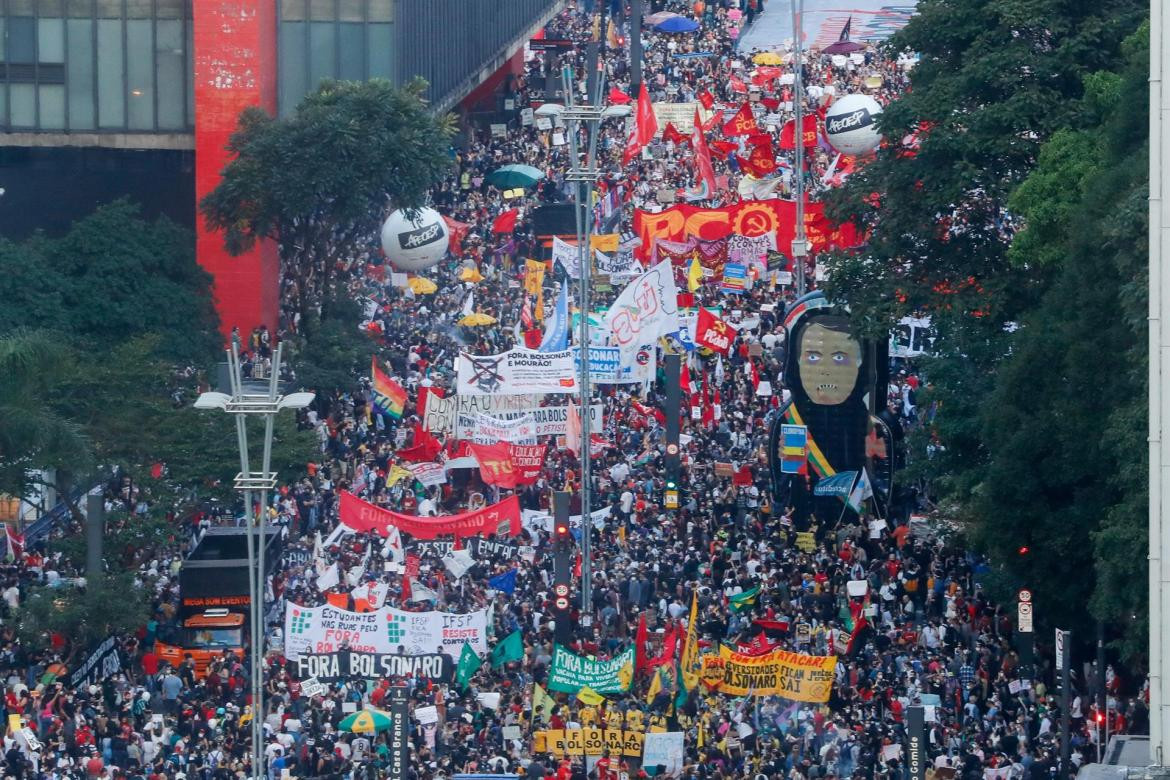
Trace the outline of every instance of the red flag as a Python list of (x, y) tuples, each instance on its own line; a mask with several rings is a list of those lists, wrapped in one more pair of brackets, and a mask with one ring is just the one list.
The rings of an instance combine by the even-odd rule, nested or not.
[(747, 93), (747, 86), (742, 80), (732, 75), (729, 80), (729, 84), (733, 92), (740, 93)]
[(746, 135), (750, 135), (760, 132), (752, 111), (750, 103), (744, 103), (740, 110), (729, 120), (723, 126), (723, 134), (728, 137)]
[(773, 173), (779, 168), (775, 158), (770, 139), (769, 139), (766, 145), (754, 145), (748, 158), (749, 163), (751, 166), (753, 175), (759, 178)]
[(738, 149), (738, 145), (733, 142), (722, 140), (714, 140), (709, 143), (709, 150), (714, 156), (722, 160), (727, 159), (729, 154)]
[(712, 110), (715, 101), (713, 96), (709, 91), (704, 89), (695, 96), (705, 110)]
[(694, 336), (695, 344), (723, 354), (728, 354), (735, 339), (735, 330), (725, 321), (704, 307), (700, 307), (696, 323)]
[(677, 145), (681, 145), (688, 142), (688, 137), (679, 132), (672, 122), (668, 122), (663, 132), (663, 136), (664, 140), (671, 142)]
[(454, 255), (459, 255), (461, 251), (462, 240), (467, 235), (470, 225), (467, 223), (460, 222), (446, 216), (442, 217), (448, 228), (449, 234), (449, 251)]
[[(817, 117), (812, 114), (806, 114), (803, 118), (803, 143), (806, 148), (817, 146), (817, 130), (818, 126)], [(790, 120), (782, 128), (780, 143), (781, 149), (794, 149), (795, 120)]]
[(519, 208), (514, 208), (500, 214), (492, 223), (492, 233), (510, 233), (514, 232), (519, 213)]
[(616, 87), (611, 87), (608, 97), (610, 102), (616, 105), (625, 105), (630, 103), (632, 99)]
[(758, 368), (754, 361), (749, 357), (749, 363), (750, 367), (753, 390), (757, 390), (761, 380), (760, 377)]
[(754, 480), (750, 465), (745, 464), (739, 468), (735, 473), (732, 480), (734, 486), (751, 486)]
[(646, 621), (646, 613), (642, 612), (640, 616), (635, 641), (635, 671), (640, 671), (647, 667), (649, 660), (646, 653), (646, 646), (648, 639), (648, 629)]
[(397, 457), (409, 462), (429, 462), (434, 460), (442, 448), (438, 440), (430, 433), (424, 430), (420, 424), (416, 423), (414, 429), (414, 443), (411, 447), (397, 451)]
[(637, 104), (635, 128), (628, 140), (623, 156), (623, 165), (628, 164), (654, 137), (658, 132), (657, 119), (644, 81), (640, 86), (640, 90)]
[(508, 442), (497, 442), (496, 444), (486, 445), (471, 443), (470, 448), (472, 453), (479, 465), (481, 477), (486, 484), (492, 484), (507, 488), (515, 488), (517, 474), (511, 459)]
[(678, 642), (680, 627), (674, 625), (667, 632), (663, 640), (663, 647), (662, 651), (658, 656), (647, 661), (647, 668), (653, 669), (673, 661)]
[(696, 166), (699, 182), (706, 186), (708, 195), (713, 195), (716, 190), (715, 176), (705, 137), (702, 130), (702, 124), (697, 108), (694, 115), (694, 126), (691, 136), (691, 144), (695, 154)]

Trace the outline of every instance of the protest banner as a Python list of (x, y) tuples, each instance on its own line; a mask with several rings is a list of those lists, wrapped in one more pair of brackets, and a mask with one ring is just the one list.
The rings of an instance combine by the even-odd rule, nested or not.
[(685, 756), (683, 732), (649, 732), (645, 736), (642, 759), (642, 766), (651, 768), (656, 767), (663, 767), (655, 776), (675, 776), (682, 771)]
[(829, 700), (837, 661), (837, 656), (813, 656), (777, 650), (758, 656), (744, 655), (723, 645), (718, 654), (703, 655), (702, 681), (712, 690), (732, 696), (763, 695), (778, 695), (793, 701), (820, 703)]
[(607, 254), (597, 250), (594, 254), (593, 273), (600, 275), (606, 275), (619, 278), (633, 276), (641, 272), (642, 268), (634, 256), (632, 251), (624, 252), (617, 251)]
[(358, 653), (413, 655), (433, 654), (438, 650), (454, 659), (461, 651), (464, 643), (469, 643), (476, 652), (487, 653), (487, 610), (461, 614), (434, 611), (422, 612), (407, 612), (387, 607), (364, 613), (353, 612), (328, 605), (305, 607), (290, 602), (286, 605), (284, 626), (285, 640), (284, 656), (295, 662), (302, 653), (321, 654), (335, 653), (345, 648)]
[(555, 645), (548, 680), (548, 689), (576, 694), (585, 685), (599, 693), (615, 693), (627, 690), (632, 677), (635, 649), (632, 645), (624, 652), (609, 661), (594, 661), (575, 654), (559, 645)]
[(513, 488), (517, 486), (516, 471), (512, 462), (507, 442), (487, 445), (472, 443), (468, 446), (478, 465), (481, 477), (485, 484), (494, 485), (505, 488)]
[(453, 515), (430, 517), (421, 517), (397, 513), (375, 506), (346, 491), (341, 491), (339, 506), (339, 516), (342, 523), (358, 532), (374, 531), (386, 537), (388, 527), (394, 527), (419, 539), (432, 539), (449, 534), (462, 537), (501, 533), (511, 536), (519, 534), (521, 529), (521, 517), (517, 496), (510, 496), (496, 504), (467, 512)]
[(509, 443), (508, 448), (515, 472), (515, 480), (517, 485), (526, 485), (534, 483), (540, 475), (546, 455), (548, 444), (535, 445), (515, 444)]
[[(531, 533), (541, 531), (549, 533), (553, 533), (554, 518), (553, 514), (537, 510), (530, 510), (526, 509), (521, 511), (522, 526)], [(599, 530), (604, 529), (606, 520), (611, 512), (612, 507), (605, 507), (590, 513), (591, 520), (595, 528)], [(569, 520), (570, 529), (579, 533), (582, 521), (582, 515), (571, 515)]]
[(550, 393), (557, 394), (574, 393), (578, 390), (571, 350), (543, 353), (520, 348), (515, 348), (506, 352), (492, 355), (473, 355), (465, 352), (459, 355), (456, 389), (458, 395), (521, 395), (535, 393)]
[(706, 122), (710, 119), (711, 112), (700, 103), (692, 101), (680, 103), (657, 102), (652, 104), (653, 109), (660, 132), (666, 128), (667, 123), (671, 123), (681, 133), (689, 136), (694, 128), (693, 120), (697, 110), (701, 121)]
[(644, 748), (644, 741), (647, 734), (644, 730), (587, 727), (579, 729), (539, 730), (533, 733), (533, 753), (547, 752), (559, 757), (574, 755), (597, 756), (608, 750), (612, 756), (642, 757)]
[(543, 394), (510, 395), (464, 395), (441, 397), (434, 393), (428, 393), (423, 426), (432, 433), (450, 433), (455, 431), (459, 415), (479, 413), (499, 418), (508, 418), (502, 413), (516, 410), (527, 410), (539, 406), (543, 398)]
[[(680, 204), (656, 213), (635, 208), (633, 230), (642, 243), (634, 252), (643, 261), (648, 260), (656, 238), (682, 242), (692, 236), (705, 240), (713, 240), (735, 235), (751, 237), (774, 235), (776, 246), (790, 246), (795, 234), (795, 201), (769, 198), (765, 200), (747, 200), (719, 208), (705, 208)], [(862, 237), (852, 224), (835, 225), (824, 216), (824, 205), (818, 202), (808, 202), (805, 209), (806, 234), (812, 251), (818, 253), (836, 249), (845, 249), (858, 245)]]
[[(654, 381), (657, 364), (657, 351), (654, 344), (646, 344), (633, 349), (623, 349), (616, 347), (590, 346), (588, 350), (589, 358), (589, 370), (591, 382), (599, 384), (617, 384), (646, 383)], [(575, 369), (580, 371), (580, 347), (573, 347)]]
[(320, 682), (328, 683), (350, 678), (374, 679), (390, 677), (420, 678), (437, 683), (450, 682), (453, 678), (454, 665), (451, 658), (443, 654), (429, 653), (414, 655), (367, 653), (344, 650), (328, 653), (301, 653), (295, 661), (295, 674), (300, 679), (314, 678)]
[(441, 559), (448, 552), (454, 548), (454, 542), (450, 541), (421, 540), (413, 542), (408, 546), (408, 550), (421, 556), (430, 555)]
[(699, 346), (707, 348), (724, 355), (728, 354), (736, 337), (736, 331), (731, 325), (716, 314), (704, 307), (700, 307), (694, 331), (694, 343)]
[(78, 689), (92, 685), (99, 684), (106, 679), (122, 671), (121, 659), (115, 637), (111, 636), (104, 640), (87, 655), (85, 659), (69, 676), (69, 686), (74, 689)]
[[(512, 420), (527, 416), (532, 418), (535, 436), (563, 435), (567, 433), (568, 406), (534, 406), (503, 411), (493, 416), (498, 420)], [(458, 439), (471, 439), (472, 429), (463, 424), (471, 418), (460, 413), (454, 431)], [(595, 430), (601, 429), (603, 421), (603, 407), (600, 403), (590, 405), (591, 423)], [(578, 360), (577, 352), (574, 347), (574, 363)]]
[(531, 415), (522, 413), (504, 418), (495, 417), (475, 412), (467, 414), (459, 414), (455, 432), (459, 439), (469, 440), (477, 444), (490, 445), (500, 442), (509, 442), (521, 444), (536, 444), (536, 423)]

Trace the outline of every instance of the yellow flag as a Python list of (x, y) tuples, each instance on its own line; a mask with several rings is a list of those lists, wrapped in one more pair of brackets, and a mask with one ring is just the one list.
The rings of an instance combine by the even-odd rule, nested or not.
[(697, 256), (693, 256), (689, 267), (687, 276), (688, 282), (688, 289), (691, 293), (698, 291), (701, 285), (703, 277), (703, 269), (698, 260)]
[(632, 662), (626, 664), (619, 670), (618, 675), (619, 680), (624, 690), (629, 690), (633, 678), (634, 666)]
[(689, 691), (694, 689), (698, 684), (702, 666), (699, 654), (697, 631), (697, 590), (692, 592), (692, 602), (689, 615), (687, 633), (680, 661), (681, 676), (684, 687)]
[(392, 487), (399, 481), (404, 478), (408, 478), (413, 476), (412, 472), (398, 465), (393, 465), (387, 479), (387, 487)]
[(662, 682), (661, 668), (655, 671), (647, 695), (646, 700), (647, 704), (652, 703), (657, 694), (661, 692), (663, 687)]
[(583, 686), (577, 693), (577, 699), (588, 706), (596, 707), (606, 700), (603, 696), (587, 686)]
[(535, 717), (539, 717), (543, 722), (548, 723), (555, 710), (556, 702), (545, 690), (540, 684), (535, 684), (533, 695), (533, 712)]

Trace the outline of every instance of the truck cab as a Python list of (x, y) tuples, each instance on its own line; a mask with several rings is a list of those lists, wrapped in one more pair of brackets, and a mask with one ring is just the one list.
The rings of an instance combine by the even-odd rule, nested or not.
[[(204, 676), (210, 663), (229, 650), (242, 660), (250, 641), (249, 631), (251, 603), (248, 582), (247, 536), (245, 528), (212, 528), (207, 530), (196, 546), (184, 561), (179, 574), (180, 606), (174, 624), (160, 626), (156, 648), (159, 658), (177, 667), (189, 655), (193, 658), (197, 675)], [(278, 529), (268, 528), (265, 534), (265, 569), (269, 575), (279, 566), (281, 553), (281, 536)]]

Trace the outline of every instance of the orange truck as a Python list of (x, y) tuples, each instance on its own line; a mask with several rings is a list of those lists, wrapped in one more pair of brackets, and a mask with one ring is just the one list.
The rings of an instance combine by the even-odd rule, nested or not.
[[(205, 674), (210, 662), (229, 649), (243, 661), (250, 638), (248, 632), (251, 603), (248, 581), (247, 537), (243, 528), (220, 527), (207, 529), (197, 545), (184, 561), (179, 574), (180, 604), (175, 623), (160, 627), (156, 651), (161, 659), (177, 667), (188, 654), (193, 658), (197, 675)], [(278, 529), (268, 529), (266, 534), (265, 569), (269, 575), (281, 564), (281, 537)]]

